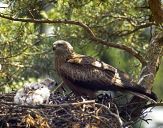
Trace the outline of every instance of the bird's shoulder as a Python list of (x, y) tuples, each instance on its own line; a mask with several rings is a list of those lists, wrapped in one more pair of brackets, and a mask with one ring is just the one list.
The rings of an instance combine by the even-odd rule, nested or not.
[(69, 64), (74, 64), (82, 66), (89, 66), (89, 67), (91, 66), (95, 68), (97, 68), (103, 70), (108, 70), (113, 72), (117, 71), (115, 70), (117, 69), (112, 66), (103, 62), (104, 61), (101, 61), (93, 57), (84, 55), (76, 54), (72, 56), (67, 60), (68, 65)]

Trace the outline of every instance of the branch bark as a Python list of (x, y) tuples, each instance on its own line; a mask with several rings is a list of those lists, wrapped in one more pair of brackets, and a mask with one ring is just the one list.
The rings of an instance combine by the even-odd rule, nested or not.
[(150, 0), (148, 1), (150, 9), (152, 13), (153, 19), (157, 24), (162, 23), (163, 23), (163, 9), (161, 7), (161, 0)]
[(152, 86), (154, 81), (154, 79), (159, 68), (161, 61), (161, 60), (163, 49), (162, 45), (163, 41), (163, 33), (160, 33), (151, 41), (150, 46), (147, 52), (147, 58), (146, 56), (147, 63), (148, 64), (144, 67), (142, 72), (140, 76), (141, 76), (142, 80), (140, 83), (140, 85), (141, 85), (146, 89), (147, 93), (151, 93)]
[(144, 67), (140, 76), (140, 80), (142, 77), (142, 81), (139, 84), (145, 88), (147, 93), (151, 93), (151, 90), (153, 85), (154, 79), (155, 77), (161, 62), (161, 59), (163, 51), (163, 46), (162, 48), (163, 40), (163, 33), (159, 33), (157, 36), (152, 39), (148, 49), (146, 58), (147, 62), (147, 65)]
[(120, 49), (125, 51), (132, 55), (139, 60), (142, 64), (143, 65), (147, 64), (146, 63), (146, 62), (143, 56), (136, 50), (121, 43), (115, 43), (106, 41), (97, 37), (94, 33), (90, 28), (90, 27), (83, 23), (78, 21), (68, 20), (60, 20), (44, 19), (38, 19), (22, 18), (14, 18), (10, 16), (5, 16), (4, 14), (0, 14), (0, 17), (6, 19), (14, 21), (26, 22), (37, 23), (47, 23), (51, 24), (49, 23), (65, 24), (70, 24), (79, 26), (83, 28), (89, 35), (91, 40), (96, 42), (96, 43), (105, 45), (109, 47), (112, 47)]

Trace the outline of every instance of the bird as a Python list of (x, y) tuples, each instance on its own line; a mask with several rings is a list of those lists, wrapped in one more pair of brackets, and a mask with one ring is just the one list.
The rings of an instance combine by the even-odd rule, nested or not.
[(102, 61), (90, 56), (84, 55), (79, 54), (74, 51), (73, 47), (69, 42), (62, 40), (58, 40), (53, 43), (54, 59), (54, 61), (56, 73), (61, 77), (64, 83), (64, 85), (67, 85), (74, 94), (80, 96), (87, 96), (92, 98), (96, 97), (98, 91), (115, 91), (126, 92), (124, 91), (130, 92), (135, 95), (142, 98), (147, 98), (151, 99), (155, 101), (157, 99), (155, 94), (153, 92), (149, 93), (146, 93), (144, 88), (140, 86), (136, 86), (137, 84), (133, 82), (133, 81), (128, 74), (110, 65), (105, 63)]
[(17, 91), (15, 96), (14, 97), (14, 103), (18, 104), (27, 105), (31, 104), (33, 105), (37, 105), (45, 103), (48, 103), (49, 101), (50, 93), (52, 89), (56, 84), (55, 80), (49, 79), (51, 78), (47, 78), (45, 79), (40, 82), (33, 83), (29, 83), (24, 85), (23, 88), (22, 88)]

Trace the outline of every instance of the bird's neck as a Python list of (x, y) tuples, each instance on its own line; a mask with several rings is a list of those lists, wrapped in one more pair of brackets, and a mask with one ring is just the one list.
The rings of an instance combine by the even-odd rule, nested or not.
[(68, 55), (58, 55), (60, 56), (56, 55), (55, 58), (55, 68), (59, 75), (60, 73), (59, 74), (60, 70), (60, 67), (65, 63), (66, 63), (67, 60), (73, 57), (75, 53), (72, 53)]

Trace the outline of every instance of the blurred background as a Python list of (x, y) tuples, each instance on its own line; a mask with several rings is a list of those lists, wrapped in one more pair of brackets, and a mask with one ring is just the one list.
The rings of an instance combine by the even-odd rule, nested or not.
[[(25, 82), (32, 82), (44, 77), (49, 77), (58, 80), (54, 70), (52, 44), (55, 41), (60, 39), (68, 41), (73, 45), (76, 52), (95, 57), (118, 68), (123, 71), (128, 73), (137, 81), (139, 77), (141, 69), (141, 65), (137, 59), (125, 52), (121, 50), (109, 47), (109, 48), (103, 45), (97, 44), (89, 39), (88, 33), (78, 26), (66, 24), (42, 24), (26, 22), (18, 22), (1, 18), (0, 19), (0, 93), (5, 93), (17, 90), (18, 88), (22, 87)], [(134, 48), (140, 52), (144, 57), (149, 44), (153, 36), (163, 29), (159, 26), (155, 26), (146, 0), (123, 0), (50, 0), (19, 0), (21, 1), (13, 0), (0, 0), (0, 14), (4, 14), (7, 16), (11, 16), (15, 18), (54, 19), (52, 20), (62, 19), (79, 21), (89, 26), (99, 38), (115, 43), (121, 43)], [(153, 91), (158, 95), (159, 99), (163, 99), (163, 62), (160, 67), (154, 82)], [(157, 117), (163, 117), (162, 108), (158, 108), (158, 112)], [(156, 126), (149, 127), (147, 124), (144, 128), (155, 128)], [(163, 123), (163, 118), (161, 122), (159, 125)]]

